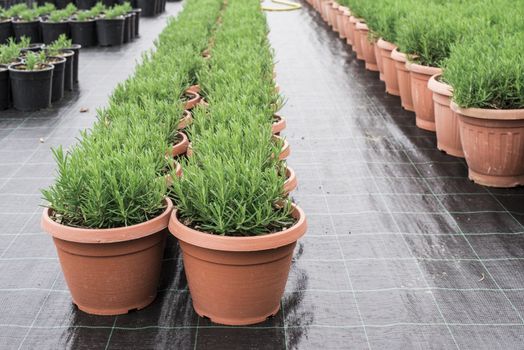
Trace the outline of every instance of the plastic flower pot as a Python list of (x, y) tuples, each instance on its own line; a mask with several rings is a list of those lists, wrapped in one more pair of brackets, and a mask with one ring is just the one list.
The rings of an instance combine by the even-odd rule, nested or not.
[(78, 9), (83, 10), (88, 10), (95, 6), (97, 2), (97, 0), (75, 0), (76, 5)]
[(190, 110), (196, 106), (201, 100), (201, 97), (197, 92), (187, 89), (184, 95), (185, 102), (185, 106), (184, 109), (186, 110)]
[(44, 230), (52, 235), (58, 254), (63, 273), (73, 300), (80, 310), (91, 314), (102, 315), (113, 315), (124, 314), (132, 310), (145, 308), (155, 299), (159, 281), (167, 227), (173, 206), (171, 201), (166, 198), (166, 209), (162, 214), (146, 222), (131, 226), (108, 229), (95, 229), (71, 227), (60, 224), (53, 219), (53, 211), (48, 208), (44, 209), (41, 223)]
[(99, 18), (96, 22), (98, 41), (100, 46), (117, 46), (123, 44), (124, 38), (124, 24), (125, 20), (123, 16), (119, 18), (111, 19)]
[(288, 195), (297, 188), (298, 183), (295, 172), (290, 166), (286, 167), (286, 180), (284, 184), (283, 192), (286, 197)]
[(24, 70), (24, 63), (18, 63), (9, 66), (9, 74), (13, 104), (14, 108), (21, 111), (34, 111), (49, 107), (51, 103), (52, 80), (54, 65), (45, 65), (41, 70), (30, 71)]
[(134, 8), (133, 11), (135, 15), (134, 19), (135, 21), (135, 27), (134, 25), (135, 33), (135, 37), (139, 37), (139, 28), (141, 13), (142, 10), (139, 8)]
[(144, 17), (152, 17), (156, 15), (157, 14), (156, 12), (157, 0), (137, 0), (137, 7), (141, 9), (142, 11), (141, 15)]
[(4, 110), (8, 108), (9, 106), (9, 72), (8, 67), (4, 65), (0, 65), (0, 110)]
[(359, 23), (363, 21), (363, 20), (356, 18), (353, 17), (353, 20), (350, 19), (353, 29), (353, 43), (352, 50), (356, 53), (357, 59), (362, 60), (364, 60), (360, 36), (360, 31), (356, 29), (357, 23)]
[(66, 61), (64, 65), (64, 89), (67, 91), (73, 91), (74, 73), (74, 61), (76, 60), (76, 56), (72, 50), (61, 50), (60, 55), (60, 56), (65, 58), (67, 60)]
[(180, 132), (176, 135), (178, 135), (178, 142), (172, 146), (172, 155), (173, 157), (177, 157), (185, 155), (188, 149), (189, 144), (189, 140), (185, 133), (181, 132)]
[(407, 59), (406, 55), (400, 52), (395, 48), (391, 54), (391, 58), (393, 59), (396, 71), (402, 107), (409, 111), (414, 111), (412, 96), (411, 91), (411, 82), (410, 73), (406, 66)]
[(57, 40), (60, 35), (64, 34), (68, 37), (70, 37), (69, 22), (67, 21), (61, 22), (57, 22), (41, 21), (41, 27), (42, 39), (45, 44), (50, 44), (56, 40)]
[(66, 61), (66, 57), (48, 57), (47, 63), (52, 64), (54, 67), (52, 81), (52, 87), (51, 102), (55, 102), (61, 100), (64, 95), (64, 82)]
[(182, 250), (185, 271), (195, 311), (201, 316), (210, 318), (212, 322), (229, 325), (247, 325), (262, 322), (279, 311), (281, 298), (283, 294), (289, 273), (293, 253), (297, 240), (305, 234), (307, 227), (305, 213), (297, 206), (293, 204), (293, 215), (297, 222), (291, 228), (275, 233), (265, 235), (246, 237), (235, 237), (215, 235), (198, 231), (183, 224), (179, 219), (175, 209), (171, 215), (169, 230), (179, 241)]
[(30, 43), (28, 47), (22, 48), (20, 50), (22, 54), (24, 54), (29, 51), (34, 52), (39, 52), (43, 50), (45, 46), (45, 44), (41, 43)]
[(12, 21), (11, 19), (4, 19), (0, 20), (0, 45), (3, 44), (7, 43), (8, 39), (9, 38), (13, 36)]
[(450, 155), (464, 158), (460, 136), (458, 118), (455, 112), (451, 110), (452, 87), (440, 80), (441, 75), (436, 75), (431, 77), (428, 83), (428, 87), (433, 93), (434, 109), (437, 144), (438, 149), (445, 152)]
[(411, 89), (414, 109), (416, 114), (416, 125), (420, 128), (429, 131), (436, 131), (434, 115), (433, 93), (428, 87), (428, 82), (432, 75), (443, 73), (441, 68), (431, 67), (421, 65), (407, 61), (406, 66), (410, 73)]
[(72, 59), (73, 73), (73, 83), (78, 83), (79, 79), (79, 71), (80, 53), (82, 46), (79, 44), (73, 44), (72, 46), (65, 49), (65, 50), (72, 51), (74, 54), (74, 58)]
[(384, 80), (386, 87), (386, 92), (390, 94), (395, 96), (399, 96), (400, 94), (396, 68), (395, 67), (395, 61), (391, 58), (392, 51), (397, 48), (395, 45), (382, 39), (377, 42), (377, 45), (380, 50), (384, 75)]
[(136, 36), (135, 34), (135, 30), (136, 20), (135, 21), (136, 14), (132, 11), (126, 14), (130, 17), (129, 30), (130, 41), (134, 40)]
[(512, 187), (524, 185), (524, 144), (522, 140), (524, 136), (524, 109), (502, 110), (470, 108), (462, 108), (452, 101), (451, 108), (457, 115), (459, 120), (460, 135), (465, 158), (469, 169), (469, 178), (476, 183), (486, 186), (495, 187)]
[(97, 45), (97, 39), (96, 22), (93, 18), (93, 20), (81, 21), (71, 20), (70, 24), (72, 43), (80, 45), (83, 47), (89, 47)]
[(12, 23), (13, 30), (16, 40), (18, 41), (24, 36), (30, 39), (30, 43), (37, 43), (41, 41), (40, 28), (40, 24), (39, 20), (29, 21), (28, 22), (19, 20), (14, 20)]
[(374, 45), (368, 38), (369, 30), (368, 26), (365, 23), (361, 22), (356, 24), (356, 29), (359, 33), (360, 40), (360, 44), (365, 62), (365, 69), (372, 71), (379, 71), (377, 64), (377, 61), (375, 56)]
[(274, 115), (273, 118), (272, 129), (272, 133), (275, 135), (279, 135), (286, 127), (286, 119), (278, 115)]
[(124, 37), (123, 42), (126, 43), (130, 42), (131, 40), (131, 21), (133, 21), (133, 19), (131, 15), (127, 14), (124, 17)]

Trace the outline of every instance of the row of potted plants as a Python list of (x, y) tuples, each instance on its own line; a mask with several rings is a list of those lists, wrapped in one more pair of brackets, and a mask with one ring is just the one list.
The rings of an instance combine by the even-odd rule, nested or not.
[[(84, 132), (78, 144), (68, 151), (54, 150), (59, 172), (55, 184), (42, 192), (49, 205), (43, 212), (42, 227), (53, 236), (65, 277), (75, 303), (82, 311), (103, 315), (119, 314), (145, 307), (154, 300), (159, 279), (167, 227), (179, 240), (190, 290), (197, 313), (224, 324), (249, 324), (262, 321), (278, 311), (296, 241), (306, 230), (305, 214), (286, 197), (295, 179), (282, 161), (289, 152), (289, 145), (273, 134), (283, 129), (283, 118), (275, 120), (273, 116), (282, 103), (273, 80), (273, 60), (266, 36), (268, 30), (257, 0), (216, 0), (189, 0), (181, 14), (169, 24), (156, 42), (156, 50), (148, 53), (134, 75), (115, 89), (108, 108), (99, 112), (99, 119), (90, 132)], [(178, 131), (185, 126), (187, 135)]]
[[(107, 7), (110, 7), (121, 4), (125, 1), (121, 0), (64, 0), (54, 0), (53, 3), (58, 8), (64, 8), (73, 3), (80, 9), (87, 10), (95, 6), (97, 2), (101, 1), (100, 2)], [(134, 8), (138, 8), (144, 10), (143, 15), (147, 17), (154, 16), (166, 10), (165, 9), (166, 1), (162, 0), (132, 0), (131, 4)]]
[[(521, 98), (524, 81), (522, 74), (521, 45), (524, 28), (522, 21), (524, 9), (518, 6), (513, 12), (505, 9), (513, 7), (510, 0), (477, 0), (465, 2), (451, 2), (408, 0), (397, 1), (393, 0), (368, 1), (360, 0), (343, 0), (339, 2), (328, 0), (308, 0), (341, 37), (348, 43), (357, 54), (357, 58), (366, 61), (366, 69), (379, 72), (380, 79), (384, 81), (387, 93), (401, 97), (402, 107), (416, 113), (416, 125), (423, 129), (437, 132), (437, 148), (456, 157), (465, 157), (469, 170), (469, 177), (475, 182), (486, 186), (511, 187), (524, 184), (524, 144), (518, 141), (524, 131), (523, 103)], [(477, 51), (471, 52), (473, 46)]]
[(63, 97), (65, 90), (71, 91), (78, 80), (78, 70), (79, 46), (75, 46), (64, 36), (62, 36), (49, 45), (31, 45), (28, 39), (23, 37), (20, 43), (15, 43), (11, 38), (8, 44), (0, 46), (0, 110), (6, 109), (11, 106), (20, 111), (33, 111), (49, 107), (52, 103), (60, 101)]
[(18, 41), (22, 36), (26, 36), (34, 43), (42, 42), (48, 44), (54, 41), (63, 34), (71, 38), (74, 43), (85, 47), (94, 46), (98, 44), (102, 46), (114, 46), (129, 42), (139, 35), (140, 9), (133, 9), (129, 2), (109, 7), (105, 6), (102, 2), (98, 2), (91, 9), (79, 11), (74, 4), (69, 4), (63, 9), (57, 10), (53, 4), (47, 3), (42, 6), (34, 6), (30, 8), (24, 4), (18, 4), (0, 12), (0, 43), (5, 42), (12, 36)]

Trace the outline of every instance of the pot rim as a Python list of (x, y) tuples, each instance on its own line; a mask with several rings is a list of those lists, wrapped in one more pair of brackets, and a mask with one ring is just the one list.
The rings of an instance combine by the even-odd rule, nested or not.
[(189, 144), (189, 140), (187, 136), (184, 132), (178, 132), (177, 136), (178, 135), (182, 137), (182, 140), (172, 146), (172, 156), (175, 157), (183, 154), (186, 153)]
[(185, 128), (191, 124), (193, 120), (191, 111), (190, 111), (186, 109), (183, 111), (183, 115), (179, 122), (178, 127), (177, 125), (178, 130), (181, 130)]
[(273, 117), (279, 120), (273, 122), (272, 125), (272, 132), (275, 133), (273, 134), (278, 133), (285, 129), (287, 123), (285, 118), (277, 114), (274, 114)]
[(406, 68), (411, 72), (426, 75), (432, 76), (436, 74), (442, 74), (442, 69), (437, 67), (426, 66), (411, 62), (409, 61), (410, 60), (406, 61)]
[(469, 117), (480, 119), (493, 120), (524, 120), (524, 109), (494, 109), (472, 108), (462, 108), (455, 102), (451, 100), (450, 108), (455, 112), (459, 114), (464, 116)]
[[(66, 62), (66, 58), (61, 56), (47, 56), (47, 58), (60, 59), (60, 61), (59, 62), (55, 62), (59, 64), (64, 63)], [(53, 64), (53, 65), (56, 63), (50, 63), (48, 64)]]
[(349, 19), (351, 23), (356, 24), (360, 22), (365, 22), (364, 19), (356, 17), (352, 15), (351, 15)]
[(428, 82), (428, 88), (433, 92), (442, 95), (450, 97), (454, 96), (453, 95), (453, 91), (451, 86), (438, 80), (442, 75), (443, 74), (436, 74), (432, 76), (431, 77)]
[(380, 38), (377, 42), (378, 47), (384, 50), (392, 51), (396, 49), (397, 47), (395, 44), (387, 41), (382, 38)]
[(306, 233), (307, 227), (307, 223), (305, 214), (303, 210), (295, 204), (291, 204), (293, 209), (292, 214), (297, 221), (293, 226), (282, 231), (258, 236), (245, 236), (240, 237), (234, 236), (225, 236), (206, 233), (193, 229), (181, 223), (178, 218), (178, 212), (176, 208), (172, 211), (169, 223), (169, 230), (173, 236), (186, 243), (194, 245), (202, 248), (221, 251), (238, 252), (248, 252), (268, 250), (277, 248), (291, 244), (295, 242)]
[(290, 152), (290, 145), (288, 141), (284, 138), (278, 135), (272, 135), (272, 138), (275, 139), (279, 139), (283, 141), (283, 142), (280, 154), (279, 155), (279, 160), (283, 160), (287, 158), (289, 156)]
[(393, 50), (392, 51), (391, 56), (393, 60), (404, 63), (407, 62), (407, 55), (403, 53), (398, 50), (398, 47), (397, 47)]
[(19, 63), (10, 64), (8, 67), (8, 70), (13, 72), (26, 73), (44, 72), (55, 69), (54, 68), (54, 65), (45, 63), (44, 65), (48, 66), (44, 69), (38, 70), (30, 70), (32, 71), (25, 70), (21, 70), (13, 68), (16, 66), (23, 65), (26, 63), (19, 62)]
[(295, 171), (289, 166), (286, 166), (286, 173), (285, 171), (286, 179), (284, 185), (284, 194), (288, 194), (295, 189), (296, 189), (297, 185), (297, 180)]
[(50, 215), (53, 209), (47, 207), (43, 209), (41, 224), (42, 229), (55, 238), (71, 242), (82, 243), (100, 244), (115, 243), (133, 240), (145, 237), (156, 233), (166, 228), (168, 224), (170, 214), (173, 208), (173, 204), (169, 197), (165, 197), (166, 209), (159, 215), (145, 222), (129, 226), (106, 229), (95, 229), (71, 227), (66, 225), (62, 225), (51, 219)]
[(365, 22), (356, 22), (356, 29), (358, 30), (365, 31), (369, 31), (369, 28)]

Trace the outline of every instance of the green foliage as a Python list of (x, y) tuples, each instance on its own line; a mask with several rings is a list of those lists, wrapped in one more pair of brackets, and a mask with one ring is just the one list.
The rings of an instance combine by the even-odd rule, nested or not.
[(11, 6), (9, 9), (8, 8), (5, 12), (5, 16), (10, 18), (15, 17), (16, 17), (22, 13), (23, 12), (29, 9), (27, 5), (25, 3), (22, 3)]
[[(282, 145), (278, 142), (273, 142), (271, 137), (272, 105), (277, 99), (272, 78), (273, 58), (266, 37), (268, 30), (257, 0), (230, 0), (224, 12), (222, 25), (217, 28), (215, 41), (209, 66), (203, 68), (199, 76), (199, 81), (206, 95), (210, 105), (208, 109), (196, 109), (195, 120), (190, 130), (194, 155), (183, 162), (184, 176), (174, 182), (172, 191), (181, 219), (187, 224), (212, 234), (241, 236), (267, 234), (291, 226), (294, 221), (290, 216), (290, 204), (283, 196), (282, 191), (285, 180), (283, 173), (284, 166), (278, 159)], [(276, 203), (285, 203), (282, 208), (277, 208)]]
[(56, 10), (51, 13), (48, 19), (51, 23), (52, 22), (56, 23), (66, 21), (69, 17), (70, 16), (69, 13), (64, 10)]
[(53, 50), (67, 49), (72, 47), (72, 40), (68, 38), (66, 34), (61, 34), (58, 38), (45, 48)]
[(524, 32), (514, 34), (494, 33), (490, 31), (485, 31), (479, 35), (474, 36), (463, 45), (456, 45), (449, 59), (446, 63), (443, 77), (454, 89), (453, 100), (462, 107), (467, 108), (512, 109), (524, 109), (524, 61), (521, 56), (524, 51)]
[(68, 17), (72, 16), (74, 14), (78, 11), (77, 7), (72, 3), (69, 3), (63, 10), (66, 14), (67, 12)]
[(99, 2), (89, 10), (93, 15), (95, 17), (99, 15), (107, 10), (106, 6), (101, 2)]
[(122, 18), (122, 16), (126, 13), (124, 9), (120, 6), (116, 6), (112, 8), (105, 11), (104, 16), (105, 19), (113, 19)]
[(37, 20), (38, 16), (38, 15), (35, 11), (28, 9), (19, 13), (18, 16), (20, 19), (21, 20), (25, 22), (29, 22)]
[(8, 65), (14, 62), (20, 55), (21, 49), (21, 45), (16, 43), (13, 38), (10, 38), (7, 44), (3, 45), (0, 46), (0, 64)]
[(87, 21), (92, 19), (95, 17), (91, 11), (81, 11), (77, 12), (74, 18), (78, 21)]
[(35, 4), (33, 5), (33, 9), (38, 16), (41, 16), (47, 14), (51, 14), (54, 10), (55, 12), (56, 8), (54, 4), (50, 3), (46, 3), (42, 6), (38, 6)]
[(24, 66), (25, 65), (25, 70), (32, 71), (39, 70), (45, 65), (46, 57), (46, 56), (44, 52), (37, 53), (30, 51), (26, 53)]

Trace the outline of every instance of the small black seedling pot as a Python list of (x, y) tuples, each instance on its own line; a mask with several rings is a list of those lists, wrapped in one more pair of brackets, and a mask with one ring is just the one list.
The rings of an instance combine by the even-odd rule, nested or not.
[(52, 81), (54, 66), (52, 65), (46, 65), (42, 70), (30, 71), (21, 69), (19, 68), (25, 64), (22, 63), (9, 65), (9, 74), (11, 90), (14, 108), (21, 111), (34, 111), (49, 107), (51, 103)]
[(157, 4), (158, 0), (137, 0), (137, 7), (141, 9), (142, 11), (142, 16), (145, 17), (152, 17), (156, 15)]
[(133, 19), (131, 15), (125, 15), (124, 18), (125, 19), (124, 26), (124, 37), (123, 42), (126, 43), (130, 42), (131, 40), (131, 22)]
[(76, 0), (76, 5), (78, 9), (83, 10), (88, 10), (95, 6), (97, 2), (97, 0)]
[(134, 19), (135, 21), (135, 28), (134, 26), (135, 32), (135, 37), (139, 37), (139, 27), (141, 14), (142, 10), (139, 8), (134, 8), (133, 11), (135, 15)]
[(127, 14), (130, 16), (130, 28), (129, 26), (130, 34), (130, 39), (133, 40), (135, 39), (136, 35), (135, 24), (136, 26), (136, 18), (135, 20), (136, 14), (132, 11)]
[(78, 44), (74, 44), (70, 47), (65, 49), (66, 50), (73, 51), (74, 53), (73, 66), (73, 81), (74, 83), (78, 83), (79, 79), (79, 70), (80, 54), (80, 50), (82, 46)]
[(8, 109), (9, 105), (9, 72), (8, 67), (4, 65), (0, 65), (0, 110)]
[(12, 21), (12, 26), (16, 40), (19, 42), (23, 35), (30, 39), (31, 43), (36, 43), (41, 42), (40, 33), (40, 20), (30, 21), (28, 22), (17, 20)]
[(68, 21), (61, 22), (57, 22), (41, 21), (41, 30), (43, 42), (46, 44), (50, 44), (54, 41), (58, 39), (61, 34), (65, 34), (68, 37), (70, 37), (69, 25)]
[(77, 21), (73, 20), (70, 22), (71, 36), (73, 44), (78, 44), (84, 47), (89, 47), (97, 45), (97, 39), (96, 20), (81, 21)]
[(64, 67), (64, 91), (72, 91), (74, 82), (74, 62), (76, 59), (75, 53), (71, 50), (65, 50), (65, 49), (60, 51), (59, 57), (65, 58)]
[(3, 44), (7, 43), (8, 38), (12, 37), (13, 36), (12, 23), (11, 19), (2, 19), (4, 20), (0, 20), (0, 45)]
[(54, 67), (52, 81), (52, 85), (51, 102), (55, 102), (61, 100), (64, 95), (64, 82), (65, 74), (66, 59), (63, 57), (52, 56), (47, 58), (47, 63), (52, 64)]
[(96, 21), (98, 41), (100, 46), (114, 46), (121, 45), (124, 40), (124, 34), (125, 20), (123, 16), (119, 18), (111, 19), (107, 19), (101, 18)]

